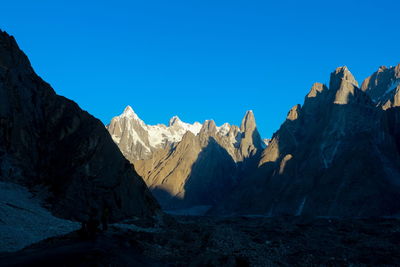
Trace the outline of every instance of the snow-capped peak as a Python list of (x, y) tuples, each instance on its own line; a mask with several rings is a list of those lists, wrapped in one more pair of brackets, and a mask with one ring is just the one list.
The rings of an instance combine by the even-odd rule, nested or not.
[(163, 124), (153, 125), (148, 125), (142, 121), (134, 111), (131, 106), (128, 105), (124, 110), (122, 114), (114, 118), (107, 127), (114, 141), (121, 146), (126, 146), (125, 150), (130, 152), (133, 147), (132, 144), (136, 146), (140, 145), (142, 148), (138, 150), (148, 154), (154, 149), (173, 143), (179, 142), (187, 131), (190, 131), (197, 136), (202, 126), (198, 121), (192, 124), (183, 122), (176, 116), (172, 117), (169, 122), (168, 126)]
[(140, 119), (136, 113), (134, 111), (131, 106), (127, 105), (129, 106), (126, 106), (126, 107), (121, 115), (123, 117), (127, 117), (135, 119)]
[(169, 121), (169, 122), (168, 126), (170, 127), (177, 124), (180, 125), (178, 124), (182, 124), (182, 122), (179, 117), (175, 115), (175, 116), (172, 117)]
[(197, 134), (200, 130), (202, 126), (203, 125), (198, 122), (194, 122), (193, 124), (182, 122), (179, 117), (175, 115), (169, 121), (168, 127), (172, 127), (174, 129), (180, 131), (178, 132), (183, 132), (182, 137), (185, 132), (190, 131), (194, 134), (197, 135)]
[[(173, 116), (169, 121), (168, 126), (164, 124), (150, 125), (147, 124), (139, 118), (130, 106), (127, 106), (122, 114), (113, 118), (111, 122), (107, 127), (110, 134), (115, 143), (117, 143), (123, 153), (131, 160), (149, 159), (155, 150), (166, 147), (170, 145), (181, 141), (184, 135), (189, 131), (195, 135), (199, 134), (203, 127), (208, 132), (219, 135), (221, 137), (228, 137), (231, 144), (236, 147), (241, 140), (242, 132), (239, 127), (225, 123), (218, 127), (213, 120), (207, 120), (202, 124), (198, 122), (190, 123), (183, 122), (178, 116)], [(246, 116), (254, 120), (252, 111), (247, 111)]]

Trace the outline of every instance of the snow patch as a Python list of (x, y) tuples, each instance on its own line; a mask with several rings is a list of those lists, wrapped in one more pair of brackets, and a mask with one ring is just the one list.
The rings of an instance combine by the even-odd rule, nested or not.
[(269, 143), (270, 143), (271, 139), (262, 139), (262, 141), (261, 145), (264, 150), (266, 147), (268, 147)]
[(120, 140), (121, 140), (121, 136), (118, 136), (114, 134), (111, 135), (111, 136), (114, 142), (118, 144), (119, 144)]
[(400, 85), (400, 79), (396, 79), (398, 80), (393, 81), (389, 86), (388, 88), (383, 95), (384, 96), (391, 92), (392, 91), (397, 88), (398, 85)]
[(0, 252), (10, 252), (19, 250), (27, 246), (53, 236), (63, 235), (79, 229), (80, 225), (79, 223), (55, 217), (46, 209), (41, 205), (40, 200), (36, 198), (24, 187), (16, 184), (4, 182), (0, 182)]
[(125, 117), (133, 119), (138, 121), (143, 122), (134, 111), (131, 106), (128, 105), (124, 110), (124, 112), (119, 116), (121, 117)]

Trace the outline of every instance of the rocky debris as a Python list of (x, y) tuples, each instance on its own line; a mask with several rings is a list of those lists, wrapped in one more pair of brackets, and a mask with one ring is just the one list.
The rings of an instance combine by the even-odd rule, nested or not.
[(7, 182), (0, 182), (0, 252), (16, 251), (47, 238), (62, 235), (77, 230), (81, 227), (79, 223), (58, 218), (52, 215), (43, 205), (41, 200), (37, 198), (23, 186)]
[(48, 195), (47, 201), (56, 215), (70, 219), (83, 220), (91, 209), (102, 210), (105, 204), (112, 210), (111, 219), (117, 220), (131, 216), (152, 216), (159, 211), (159, 206), (151, 195), (142, 179), (138, 176), (133, 167), (123, 156), (100, 121), (81, 109), (76, 103), (56, 94), (51, 87), (35, 74), (26, 56), (19, 48), (13, 37), (1, 31), (0, 36), (0, 180), (23, 184), (32, 188), (40, 185), (45, 187)]
[(219, 218), (204, 217), (175, 216), (169, 225), (156, 231), (147, 231), (133, 225), (131, 229), (112, 226), (109, 232), (100, 234), (95, 242), (82, 241), (76, 233), (43, 241), (17, 253), (0, 254), (0, 264), (9, 266), (40, 262), (42, 265), (57, 262), (72, 265), (96, 264), (102, 266), (124, 266), (136, 264), (150, 266), (338, 266), (354, 266), (375, 265), (396, 266), (400, 259), (399, 247), (400, 241), (400, 223), (398, 219), (386, 218), (368, 218), (350, 219), (298, 217), (282, 217), (268, 218), (247, 216)]

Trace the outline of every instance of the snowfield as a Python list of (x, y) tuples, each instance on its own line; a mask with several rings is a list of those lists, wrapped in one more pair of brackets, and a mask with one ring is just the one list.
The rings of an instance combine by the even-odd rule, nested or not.
[(80, 223), (58, 218), (54, 216), (46, 209), (41, 205), (41, 201), (33, 196), (25, 187), (16, 184), (4, 182), (0, 182), (0, 252), (10, 252), (19, 250), (29, 245), (50, 237), (66, 234), (80, 228)]

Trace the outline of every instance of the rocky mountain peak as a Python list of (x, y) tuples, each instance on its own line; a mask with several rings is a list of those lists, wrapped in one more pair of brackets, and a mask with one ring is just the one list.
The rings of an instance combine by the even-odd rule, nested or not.
[(218, 133), (223, 136), (229, 133), (230, 129), (231, 129), (231, 125), (229, 123), (225, 123), (219, 127), (217, 127)]
[(396, 88), (400, 82), (400, 64), (396, 65), (398, 66), (388, 68), (383, 66), (379, 67), (377, 71), (370, 76), (365, 79), (362, 84), (361, 90), (367, 93), (374, 102), (381, 106), (383, 105), (387, 106), (387, 102), (393, 95)]
[(215, 120), (206, 120), (203, 124), (201, 129), (200, 132), (201, 133), (207, 133), (211, 134), (216, 132), (217, 131), (217, 127), (214, 121)]
[(298, 104), (294, 106), (293, 106), (289, 112), (288, 111), (287, 119), (292, 121), (297, 119), (299, 117), (299, 113), (301, 108), (301, 106), (302, 105)]
[(308, 98), (312, 98), (317, 96), (319, 94), (323, 92), (321, 91), (327, 90), (327, 88), (324, 84), (316, 82), (316, 83), (313, 84), (310, 91), (307, 95), (306, 97)]
[(13, 36), (10, 36), (7, 32), (0, 30), (0, 67), (3, 67), (5, 69), (11, 69), (20, 73), (29, 74), (33, 74), (34, 72), (32, 68), (29, 60), (27, 56), (20, 50), (18, 45), (16, 41)]
[(347, 67), (348, 66), (344, 66), (342, 67), (338, 67), (335, 71), (331, 73), (330, 79), (330, 83), (329, 87), (330, 89), (335, 91), (339, 90), (342, 85), (343, 87), (343, 84), (350, 84), (356, 87), (358, 87), (358, 82), (357, 82), (352, 74)]
[[(295, 105), (288, 114), (288, 120), (284, 122), (263, 151), (257, 169), (249, 178), (241, 181), (229, 198), (212, 209), (227, 214), (260, 214), (274, 216), (286, 214), (300, 215), (347, 216), (382, 216), (399, 214), (400, 206), (395, 200), (400, 197), (400, 187), (399, 183), (400, 171), (399, 159), (400, 145), (399, 108), (392, 108), (400, 105), (400, 84), (393, 74), (394, 67), (382, 69), (365, 83), (364, 88), (379, 95), (386, 92), (392, 96), (386, 107), (388, 112), (382, 112), (377, 105), (371, 102), (369, 97), (357, 87), (357, 83), (346, 67), (341, 67), (332, 72), (329, 90), (325, 90), (322, 84), (315, 84), (306, 98), (302, 107)], [(321, 90), (321, 95), (315, 98)]]
[(239, 149), (240, 159), (244, 160), (243, 159), (251, 157), (255, 155), (260, 151), (261, 151), (263, 146), (263, 142), (257, 129), (256, 124), (255, 117), (253, 111), (249, 109), (246, 113), (243, 119), (240, 128), (241, 133), (242, 131), (242, 137)]
[(330, 80), (330, 84), (329, 89), (335, 94), (334, 99), (334, 103), (342, 105), (344, 104), (348, 104), (354, 96), (358, 87), (358, 83), (353, 76), (346, 66), (342, 67), (338, 67), (335, 71), (331, 73)]
[(169, 122), (168, 126), (170, 127), (176, 125), (182, 124), (182, 122), (179, 117), (175, 115), (175, 116), (172, 117), (169, 121)]
[(378, 72), (382, 72), (388, 69), (387, 68), (386, 66), (381, 66), (378, 68)]
[(126, 117), (135, 119), (136, 120), (140, 120), (140, 119), (136, 113), (134, 111), (131, 106), (127, 105), (129, 106), (126, 106), (126, 107), (121, 115), (123, 116), (121, 117)]
[(250, 110), (248, 111), (247, 111), (241, 123), (240, 130), (243, 132), (250, 130), (254, 130), (256, 127), (255, 117), (253, 112), (254, 111)]
[(127, 106), (122, 114), (113, 118), (107, 128), (114, 141), (119, 147), (127, 159), (131, 161), (136, 160), (140, 160), (149, 158), (155, 150), (166, 147), (171, 144), (179, 142), (187, 131), (191, 132), (195, 135), (197, 135), (202, 125), (197, 122), (190, 124), (181, 121), (178, 116), (175, 116), (170, 119), (168, 127), (163, 124), (149, 125), (139, 118), (130, 106)]

